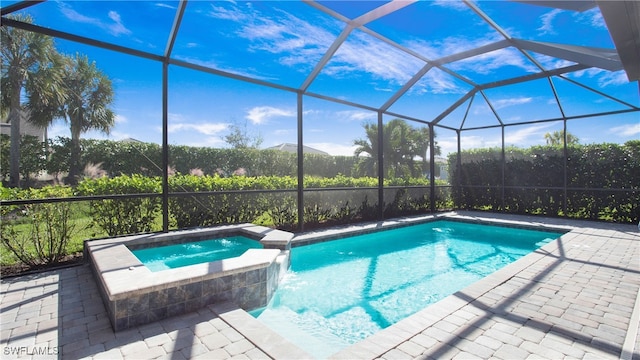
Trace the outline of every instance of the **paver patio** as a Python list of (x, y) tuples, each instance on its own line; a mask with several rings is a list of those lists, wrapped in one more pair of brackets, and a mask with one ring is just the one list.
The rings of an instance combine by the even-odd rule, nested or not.
[[(514, 263), (404, 320), (332, 356), (337, 359), (482, 358), (510, 359), (551, 358), (640, 359), (640, 234), (636, 226), (459, 211), (459, 216), (571, 227), (571, 232)], [(59, 358), (128, 359), (227, 359), (302, 359), (310, 356), (230, 303), (216, 304), (197, 312), (114, 333), (88, 265), (1, 280), (1, 323), (0, 349), (2, 359), (26, 358), (41, 359)]]

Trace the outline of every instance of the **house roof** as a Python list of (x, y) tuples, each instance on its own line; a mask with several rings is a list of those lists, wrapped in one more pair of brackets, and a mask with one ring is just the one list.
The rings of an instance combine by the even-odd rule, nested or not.
[[(297, 144), (287, 143), (283, 143), (272, 147), (266, 148), (266, 150), (276, 150), (283, 151), (291, 153), (297, 153)], [(323, 151), (304, 145), (303, 146), (303, 153), (312, 154), (325, 155), (329, 155), (329, 154)]]

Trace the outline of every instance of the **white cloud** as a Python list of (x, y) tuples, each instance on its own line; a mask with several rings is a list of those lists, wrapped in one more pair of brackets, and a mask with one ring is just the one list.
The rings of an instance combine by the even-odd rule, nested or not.
[(358, 146), (332, 143), (324, 142), (319, 142), (317, 143), (305, 143), (305, 145), (313, 148), (319, 150), (323, 151), (331, 155), (336, 156), (353, 156), (355, 150)]
[(462, 94), (467, 92), (468, 90), (458, 85), (453, 77), (438, 69), (432, 69), (424, 75), (410, 90), (410, 93), (425, 94), (423, 93), (442, 94)]
[(354, 31), (347, 40), (338, 50), (327, 66), (325, 71), (330, 74), (337, 74), (344, 73), (345, 69), (351, 72), (355, 70), (365, 72), (371, 74), (375, 79), (383, 80), (395, 85), (403, 85), (426, 64), (417, 58), (407, 56), (395, 48), (368, 35), (362, 32)]
[(306, 110), (303, 110), (303, 114), (305, 117), (308, 116), (312, 116), (319, 115), (323, 112), (322, 110), (314, 109), (310, 109)]
[(473, 109), (472, 114), (476, 115), (487, 114), (492, 114), (492, 112), (486, 101), (480, 101), (480, 99), (479, 98), (477, 102), (474, 101), (474, 105), (473, 103), (472, 108)]
[(498, 70), (506, 66), (513, 66), (524, 70), (530, 73), (534, 73), (539, 70), (530, 62), (515, 48), (505, 48), (486, 53), (473, 57), (458, 61), (449, 65), (452, 70), (473, 70), (473, 72), (484, 75), (494, 73)]
[(120, 34), (127, 35), (131, 33), (131, 31), (124, 26), (121, 19), (120, 14), (115, 11), (109, 11), (108, 16), (113, 22), (112, 24), (108, 24), (107, 26), (111, 33), (117, 36), (122, 35)]
[(640, 121), (639, 123), (633, 124), (628, 124), (616, 127), (611, 128), (608, 133), (614, 134), (621, 137), (631, 137), (640, 135)]
[(432, 40), (416, 39), (411, 39), (404, 42), (403, 44), (409, 48), (425, 56), (431, 60), (434, 60), (446, 56), (458, 53), (505, 39), (498, 32), (490, 32), (488, 33), (482, 34), (482, 37), (474, 38), (467, 36), (450, 36), (445, 38)]
[(577, 20), (577, 21), (588, 25), (595, 28), (606, 29), (606, 24), (598, 6), (591, 9), (580, 13), (576, 13), (573, 15)]
[(553, 20), (560, 14), (564, 12), (563, 10), (559, 9), (554, 9), (544, 14), (539, 18), (542, 24), (537, 30), (539, 31), (539, 35), (552, 34), (556, 34), (553, 25)]
[(187, 146), (200, 147), (212, 147), (216, 148), (223, 147), (227, 144), (225, 141), (219, 137), (203, 137), (195, 139), (190, 137), (183, 142), (178, 142)]
[[(236, 35), (249, 41), (249, 51), (258, 52), (266, 52), (277, 55), (281, 65), (309, 70), (321, 58), (337, 37), (337, 34), (327, 30), (331, 28), (339, 29), (345, 25), (337, 21), (329, 23), (319, 17), (314, 23), (277, 9), (274, 10), (275, 16), (265, 14), (248, 5), (242, 6), (235, 4), (223, 4), (213, 7), (209, 16), (237, 23)], [(323, 70), (324, 74), (334, 77), (340, 77), (359, 71), (368, 73), (378, 80), (383, 80), (396, 85), (402, 84), (412, 77), (425, 64), (420, 60), (407, 57), (394, 48), (356, 29), (340, 47), (330, 62)]]
[(296, 112), (292, 110), (277, 108), (269, 106), (259, 106), (253, 108), (248, 111), (246, 118), (254, 124), (263, 124), (271, 118), (276, 117), (296, 117)]
[(219, 68), (219, 67), (218, 63), (212, 60), (203, 60), (198, 58), (183, 56), (176, 56), (177, 59), (193, 64), (209, 68)]
[(355, 121), (359, 121), (376, 120), (378, 114), (370, 111), (352, 110), (346, 110), (344, 111), (339, 111), (335, 113), (335, 118), (338, 120)]
[(445, 157), (449, 155), (448, 154), (457, 152), (457, 137), (455, 136), (450, 136), (448, 137), (437, 137), (436, 140), (438, 146), (440, 147), (441, 151), (441, 156)]
[(606, 87), (611, 85), (615, 86), (616, 85), (620, 85), (627, 84), (629, 81), (625, 71), (621, 70), (616, 72), (606, 72), (601, 76), (600, 76), (598, 80), (598, 84), (602, 87)]
[[(250, 15), (247, 15), (240, 10), (237, 6), (233, 6), (230, 8), (223, 6), (217, 6), (214, 2), (211, 5), (211, 10), (208, 14), (209, 16), (214, 18), (234, 21), (239, 22), (249, 19)], [(236, 5), (234, 2), (230, 2), (231, 5)]]
[(576, 64), (576, 63), (568, 60), (556, 58), (549, 56), (537, 53), (531, 53), (534, 59), (539, 63), (546, 69), (556, 69)]
[(315, 60), (319, 60), (334, 40), (336, 36), (321, 26), (313, 24), (283, 11), (275, 10), (277, 17), (270, 17), (254, 9), (250, 2), (237, 4), (232, 2), (226, 4), (214, 5), (208, 15), (215, 18), (234, 22), (239, 26), (235, 33), (240, 37), (250, 41), (249, 51), (264, 51), (274, 54), (280, 55), (279, 62), (285, 66), (303, 65), (309, 68), (313, 66)]
[[(503, 109), (508, 107), (521, 105), (530, 103), (535, 99), (531, 97), (516, 97), (512, 98), (507, 98), (495, 100), (488, 99), (495, 110)], [(477, 115), (482, 114), (493, 114), (490, 108), (485, 101), (481, 101), (473, 105), (473, 114)]]
[(297, 133), (297, 130), (295, 129), (277, 129), (272, 132), (274, 135), (279, 136), (289, 135), (292, 134)]
[[(433, 3), (431, 4), (442, 7), (449, 8), (457, 10), (470, 10), (470, 9), (464, 2), (457, 0), (435, 0), (431, 2)], [(476, 1), (472, 1), (470, 2), (474, 2)]]
[(374, 84), (372, 84), (375, 91), (388, 92), (393, 92), (394, 90), (394, 89), (387, 87), (380, 87)]
[[(555, 124), (549, 123), (518, 127), (514, 132), (513, 127), (506, 128), (505, 137), (505, 145), (515, 145), (521, 147), (525, 147), (545, 143), (544, 134), (549, 132), (549, 128), (555, 126)], [(482, 135), (461, 135), (461, 145), (463, 149), (486, 148), (502, 147), (502, 139), (499, 131), (493, 132), (483, 132)], [(441, 146), (444, 155), (451, 152), (457, 152), (457, 138), (454, 136), (446, 138), (437, 138), (437, 142)], [(468, 133), (471, 134), (475, 133), (475, 130)]]
[(74, 22), (85, 23), (96, 25), (100, 24), (100, 21), (97, 19), (88, 17), (81, 14), (71, 8), (69, 4), (59, 3), (61, 7), (60, 9), (63, 14), (70, 20)]
[[(97, 130), (91, 130), (81, 134), (81, 138), (85, 139), (108, 140), (113, 140), (115, 141), (133, 137), (133, 135), (112, 128), (109, 135)], [(49, 127), (47, 130), (47, 135), (49, 139), (54, 139), (58, 137), (63, 137), (70, 138), (71, 136), (69, 124), (61, 119), (56, 119)], [(116, 125), (126, 122), (125, 118), (117, 115), (116, 118)]]
[(171, 9), (176, 9), (176, 7), (172, 5), (164, 3), (155, 3), (155, 6), (158, 7), (166, 8)]
[[(182, 56), (176, 56), (177, 59), (193, 64), (201, 66), (208, 68), (216, 69), (224, 71), (238, 75), (247, 77), (255, 79), (266, 80), (273, 80), (274, 78), (269, 77), (262, 74), (239, 70), (225, 67), (219, 64), (213, 60), (203, 60), (198, 58)], [(194, 43), (189, 43), (186, 47), (193, 47), (198, 45)]]
[(493, 105), (495, 109), (500, 109), (512, 106), (525, 104), (530, 102), (534, 99), (530, 97), (520, 97), (518, 98), (513, 98), (503, 99), (492, 101), (490, 101), (492, 105)]
[(81, 14), (75, 10), (67, 3), (60, 3), (60, 10), (65, 17), (74, 22), (92, 25), (102, 29), (114, 36), (130, 35), (131, 31), (123, 24), (120, 14), (115, 11), (109, 11), (107, 15), (111, 21), (86, 16)]
[(514, 131), (507, 130), (505, 137), (505, 143), (520, 146), (524, 144), (535, 144), (544, 143), (544, 135), (549, 127), (556, 125), (549, 122), (549, 124), (542, 124), (523, 127), (518, 127), (518, 130)]
[(118, 124), (127, 123), (128, 121), (128, 120), (125, 116), (117, 114), (116, 116), (115, 114), (115, 123)]
[(212, 135), (217, 135), (224, 131), (228, 128), (228, 124), (220, 123), (171, 123), (168, 127), (168, 133), (186, 131), (195, 131), (202, 134), (211, 136)]
[(580, 77), (596, 78), (597, 82), (600, 87), (606, 87), (626, 84), (629, 82), (624, 69), (616, 72), (611, 72), (603, 69), (595, 68), (590, 68), (588, 69), (574, 72), (569, 74), (571, 77), (582, 78)]
[(497, 147), (501, 146), (501, 140), (500, 136), (491, 136), (493, 137), (470, 135), (472, 136), (461, 136), (461, 143), (462, 149), (485, 148)]
[[(484, 75), (493, 73), (506, 66), (514, 66), (531, 73), (539, 70), (515, 48), (504, 48), (446, 64), (444, 65), (450, 69), (456, 71), (467, 71)], [(412, 39), (403, 43), (406, 47), (423, 55), (432, 60), (455, 54), (505, 39), (498, 32), (490, 32), (478, 38), (471, 38), (464, 36), (453, 36), (438, 40), (432, 40)], [(424, 77), (430, 81), (421, 81), (420, 84), (429, 84), (425, 89), (437, 93), (462, 93), (467, 91), (458, 86), (452, 77), (443, 72), (432, 69)]]

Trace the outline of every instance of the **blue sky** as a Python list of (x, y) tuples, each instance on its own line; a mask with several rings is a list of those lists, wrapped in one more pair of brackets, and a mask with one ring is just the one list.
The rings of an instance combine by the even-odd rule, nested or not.
[[(345, 27), (344, 18), (356, 18), (386, 3), (373, 1), (319, 1), (319, 5), (339, 15), (337, 19), (306, 3), (290, 1), (190, 1), (187, 6), (172, 55), (175, 59), (292, 88), (300, 87)], [(431, 60), (502, 40), (503, 36), (464, 3), (457, 1), (420, 1), (366, 24), (366, 29), (354, 29), (309, 86), (309, 92), (377, 108), (384, 104)], [(248, 131), (265, 139), (261, 147), (297, 142), (297, 97), (293, 93), (170, 65), (169, 72), (169, 143), (183, 145), (225, 147), (224, 138), (232, 124), (247, 126)], [(49, 1), (24, 10), (40, 25), (156, 54), (164, 52), (178, 3), (163, 1)], [(572, 65), (570, 61), (530, 52), (526, 56), (513, 46), (501, 49), (431, 69), (389, 108), (391, 112), (430, 121), (469, 91), (473, 86), (449, 74), (453, 72), (479, 84), (540, 72), (534, 61), (549, 69)], [(161, 65), (155, 62), (58, 39), (56, 45), (64, 54), (85, 53), (113, 80), (117, 121), (109, 136), (91, 132), (84, 137), (116, 140), (131, 138), (149, 142), (161, 143)], [(475, 1), (475, 5), (512, 38), (611, 49), (615, 48), (598, 9), (577, 12), (503, 1)], [(304, 144), (337, 155), (353, 155), (353, 140), (364, 136), (362, 123), (377, 121), (376, 112), (311, 97), (303, 96)], [(485, 94), (504, 124), (561, 117), (549, 80), (542, 80), (486, 90)], [(640, 112), (568, 121), (568, 129), (584, 143), (609, 142), (619, 143), (640, 138)], [(623, 110), (627, 106), (583, 88), (568, 80), (554, 77), (553, 82), (566, 116), (578, 116), (593, 112)], [(593, 68), (572, 73), (567, 77), (635, 106), (639, 106), (637, 82), (629, 83), (623, 71), (613, 72)], [(466, 112), (465, 128), (497, 124), (497, 120), (484, 98), (478, 93), (469, 107), (469, 100), (440, 122), (458, 129)], [(562, 121), (510, 127), (505, 132), (506, 144), (521, 146), (544, 144), (544, 133), (562, 129)], [(499, 129), (463, 132), (463, 148), (500, 145), (501, 133)], [(445, 154), (456, 149), (455, 132), (436, 128), (437, 140)], [(69, 136), (68, 126), (59, 121), (49, 129), (50, 136)], [(377, 38), (376, 33), (418, 55), (410, 56)], [(385, 114), (385, 122), (395, 118)]]

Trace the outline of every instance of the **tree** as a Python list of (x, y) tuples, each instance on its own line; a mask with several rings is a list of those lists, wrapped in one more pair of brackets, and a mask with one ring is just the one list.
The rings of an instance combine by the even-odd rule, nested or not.
[[(376, 175), (379, 150), (383, 148), (383, 166), (387, 176), (399, 177), (408, 176), (417, 177), (422, 176), (427, 164), (427, 152), (430, 146), (430, 133), (427, 127), (413, 128), (406, 121), (399, 119), (394, 119), (383, 126), (383, 147), (378, 143), (378, 129), (377, 124), (367, 123), (363, 125), (367, 137), (355, 140), (353, 145), (357, 145), (354, 155), (359, 158), (363, 153), (368, 155), (361, 158), (357, 165), (356, 170), (359, 174)], [(415, 162), (418, 157), (422, 159), (422, 167)], [(441, 151), (436, 145), (436, 155)]]
[(32, 105), (33, 120), (44, 126), (48, 126), (53, 118), (62, 118), (70, 125), (71, 139), (71, 148), (69, 164), (68, 184), (76, 185), (81, 168), (80, 159), (81, 150), (80, 139), (81, 134), (91, 130), (98, 130), (108, 135), (115, 122), (115, 115), (109, 107), (113, 101), (113, 90), (111, 80), (97, 68), (95, 62), (90, 62), (85, 55), (77, 54), (73, 57), (65, 56), (62, 62), (62, 74), (60, 84), (57, 91), (65, 95), (54, 101), (47, 94), (39, 93), (38, 99), (34, 96), (29, 100)]
[[(40, 34), (6, 26), (1, 26), (0, 31), (1, 55), (2, 59), (2, 95), (1, 100), (3, 109), (7, 110), (8, 114), (2, 114), (2, 116), (8, 115), (7, 120), (11, 125), (11, 133), (9, 186), (19, 186), (20, 180), (19, 166), (20, 162), (20, 121), (23, 114), (23, 106), (21, 102), (21, 94), (26, 88), (33, 89), (32, 83), (37, 79), (41, 84), (56, 80), (51, 78), (56, 73), (50, 70), (55, 68), (58, 55), (51, 37)], [(32, 24), (32, 18), (28, 16), (16, 16), (12, 19)]]
[[(415, 133), (416, 136), (414, 140), (416, 144), (418, 156), (422, 156), (422, 172), (425, 173), (429, 172), (429, 160), (427, 155), (430, 150), (430, 129), (427, 127), (420, 127)], [(441, 148), (436, 142), (434, 145), (434, 155), (436, 156), (441, 154)], [(439, 174), (439, 170), (437, 170), (435, 174)], [(434, 140), (436, 136), (434, 131)]]
[(21, 151), (22, 155), (20, 161), (20, 171), (23, 181), (25, 187), (31, 187), (31, 175), (36, 174), (45, 169), (46, 165), (46, 144), (36, 137), (34, 136), (25, 135), (21, 139)]
[(239, 149), (244, 149), (251, 148), (255, 149), (259, 147), (262, 143), (263, 139), (260, 134), (256, 135), (249, 134), (246, 121), (242, 127), (238, 123), (233, 123), (230, 127), (230, 132), (225, 137), (225, 142), (230, 145), (234, 148)]
[[(564, 136), (565, 132), (564, 131), (555, 131), (552, 133), (547, 133), (544, 135), (547, 145), (556, 146), (564, 144)], [(566, 136), (567, 140), (567, 145), (572, 144), (574, 145), (579, 143), (579, 139), (571, 133), (567, 132)]]
[[(363, 175), (375, 176), (377, 173), (377, 169), (378, 155), (381, 148), (378, 142), (378, 128), (377, 124), (369, 123), (365, 123), (363, 126), (365, 131), (366, 139), (358, 139), (354, 140), (354, 145), (358, 146), (354, 152), (355, 157), (359, 158), (361, 154), (366, 154), (369, 156), (362, 157), (356, 165), (356, 173)], [(383, 130), (383, 136), (385, 133)]]

